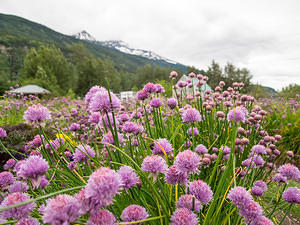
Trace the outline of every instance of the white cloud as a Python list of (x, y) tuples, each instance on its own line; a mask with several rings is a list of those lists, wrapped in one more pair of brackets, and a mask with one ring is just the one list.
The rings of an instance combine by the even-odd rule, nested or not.
[(76, 1), (66, 0), (62, 1), (54, 0), (1, 0), (1, 13), (14, 14), (38, 22), (65, 34), (72, 34), (85, 29), (99, 40), (120, 39), (134, 47), (152, 50), (161, 55), (188, 65), (193, 65), (200, 68), (206, 68), (213, 59), (223, 64), (229, 61), (237, 65), (247, 67), (253, 75), (253, 81), (279, 89), (291, 83), (300, 83), (300, 33), (300, 2), (296, 0), (255, 0), (205, 1), (191, 0), (187, 1), (155, 0), (150, 1), (138, 0), (102, 0)]

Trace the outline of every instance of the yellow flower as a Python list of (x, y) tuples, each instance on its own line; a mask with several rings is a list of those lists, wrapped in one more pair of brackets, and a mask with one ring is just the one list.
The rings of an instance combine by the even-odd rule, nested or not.
[(56, 136), (59, 140), (59, 138), (63, 139), (69, 143), (73, 146), (76, 146), (77, 144), (73, 139), (64, 133), (57, 133)]

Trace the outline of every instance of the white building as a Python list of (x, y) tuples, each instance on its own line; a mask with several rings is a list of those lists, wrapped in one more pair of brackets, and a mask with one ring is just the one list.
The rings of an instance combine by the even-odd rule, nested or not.
[(124, 91), (120, 92), (120, 97), (121, 101), (128, 101), (135, 98), (136, 92), (132, 91)]

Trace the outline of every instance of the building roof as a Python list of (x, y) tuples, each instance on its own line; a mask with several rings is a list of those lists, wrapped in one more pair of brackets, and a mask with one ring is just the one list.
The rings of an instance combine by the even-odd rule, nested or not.
[(26, 85), (9, 91), (11, 93), (16, 93), (33, 94), (47, 94), (51, 93), (51, 92), (43, 88), (36, 85)]

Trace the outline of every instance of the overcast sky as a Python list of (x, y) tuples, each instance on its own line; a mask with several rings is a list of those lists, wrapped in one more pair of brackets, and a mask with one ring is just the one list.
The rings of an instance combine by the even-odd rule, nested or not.
[(193, 65), (201, 69), (206, 69), (213, 59), (222, 64), (229, 62), (239, 66), (248, 68), (253, 75), (253, 82), (273, 87), (278, 90), (291, 83), (300, 84), (300, 0), (294, 0), (197, 0), (84, 0), (80, 1), (70, 0), (0, 0), (0, 13), (14, 14), (47, 26), (59, 32), (70, 35), (83, 30), (87, 31), (99, 41), (115, 39), (127, 42), (131, 47), (152, 50), (160, 55), (187, 65)]

